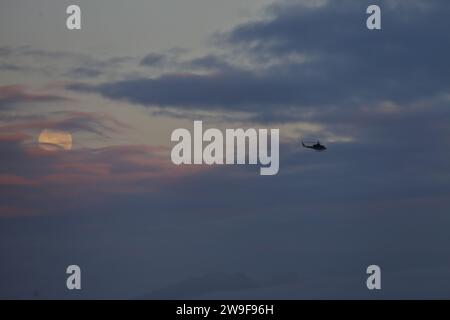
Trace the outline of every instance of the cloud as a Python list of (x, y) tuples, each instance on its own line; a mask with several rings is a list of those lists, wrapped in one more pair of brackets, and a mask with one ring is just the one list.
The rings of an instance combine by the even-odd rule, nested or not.
[(21, 66), (19, 66), (15, 64), (5, 63), (1, 63), (0, 66), (0, 70), (7, 71), (22, 71), (25, 69)]
[(19, 47), (0, 47), (0, 56), (5, 60), (0, 65), (0, 70), (20, 72), (28, 75), (33, 74), (56, 77), (60, 77), (74, 79), (95, 79), (105, 75), (114, 75), (117, 69), (127, 64), (129, 62), (136, 60), (129, 56), (103, 56), (99, 58), (98, 56), (78, 52), (66, 51), (53, 51), (27, 46), (21, 46)]
[[(0, 291), (4, 295), (19, 294), (26, 297), (32, 286), (43, 288), (42, 297), (58, 296), (72, 298), (64, 288), (59, 289), (60, 279), (50, 276), (74, 260), (91, 274), (90, 289), (82, 292), (82, 297), (207, 298), (259, 297), (266, 298), (311, 298), (370, 297), (361, 287), (360, 275), (365, 275), (365, 268), (374, 261), (383, 267), (383, 274), (392, 287), (381, 293), (382, 297), (446, 297), (448, 290), (441, 281), (449, 275), (447, 236), (449, 197), (448, 164), (449, 148), (440, 148), (437, 140), (429, 148), (409, 142), (331, 144), (327, 153), (311, 153), (299, 148), (297, 141), (281, 146), (281, 169), (279, 175), (267, 179), (258, 175), (257, 168), (241, 166), (221, 166), (210, 168), (175, 167), (170, 163), (168, 149), (143, 146), (119, 146), (53, 154), (25, 144), (27, 135), (0, 135), (1, 168), (8, 168), (8, 173), (33, 181), (36, 186), (10, 185), (0, 187), (3, 214), (0, 235), (5, 257), (5, 271), (0, 276), (4, 283), (8, 280), (15, 284)], [(411, 290), (406, 274), (427, 286)], [(30, 263), (23, 266), (23, 256), (5, 248), (13, 246), (20, 252), (26, 252)], [(273, 273), (288, 274), (282, 281), (276, 280)], [(37, 259), (41, 255), (58, 256), (54, 259)], [(35, 210), (28, 214), (12, 207)], [(112, 292), (110, 278), (118, 279)], [(43, 285), (36, 279), (47, 279)], [(32, 279), (22, 279), (27, 273)], [(106, 268), (113, 263), (117, 268)]]
[(183, 66), (183, 55), (187, 55), (189, 52), (189, 50), (183, 48), (176, 47), (169, 49), (162, 52), (151, 52), (146, 55), (140, 60), (139, 65), (148, 67), (165, 69), (168, 68), (172, 69), (175, 68), (179, 68)]
[[(329, 1), (319, 6), (305, 5), (305, 2), (274, 5), (268, 11), (271, 16), (267, 19), (244, 23), (218, 36), (220, 44), (239, 51), (255, 62), (250, 70), (245, 67), (229, 69), (226, 62), (214, 56), (209, 56), (191, 61), (192, 65), (205, 66), (214, 70), (207, 73), (186, 72), (182, 73), (172, 72), (153, 78), (140, 78), (109, 82), (96, 85), (73, 84), (67, 88), (81, 92), (94, 92), (115, 100), (123, 100), (151, 107), (157, 106), (193, 110), (235, 110), (253, 113), (268, 122), (271, 118), (289, 122), (285, 114), (291, 113), (293, 121), (297, 121), (302, 113), (321, 109), (325, 111), (335, 109), (339, 112), (364, 106), (373, 106), (389, 101), (397, 104), (408, 105), (419, 100), (431, 99), (448, 94), (450, 89), (450, 74), (447, 61), (450, 51), (447, 17), (450, 13), (450, 5), (444, 1), (437, 1), (425, 5), (419, 1), (383, 6), (383, 30), (370, 32), (365, 26), (365, 10), (369, 2), (344, 0), (338, 3)], [(293, 55), (302, 59), (292, 59)]]
[[(241, 72), (237, 73), (214, 73), (206, 75), (199, 75), (190, 73), (165, 75), (155, 79), (145, 79), (127, 80), (95, 86), (91, 86), (80, 84), (71, 84), (68, 89), (84, 92), (98, 92), (111, 99), (125, 100), (135, 103), (152, 106), (171, 106), (202, 110), (215, 109), (222, 110), (228, 108), (240, 110), (254, 110), (265, 105), (292, 103), (301, 95), (293, 90), (294, 84), (284, 86), (274, 78), (260, 77), (248, 72)], [(285, 92), (280, 96), (275, 94)]]
[(99, 69), (95, 68), (83, 67), (77, 67), (73, 68), (67, 72), (67, 76), (75, 77), (76, 78), (95, 78), (101, 75), (102, 73)]
[(12, 117), (8, 122), (10, 123), (0, 126), (0, 133), (13, 133), (20, 134), (26, 132), (33, 134), (44, 129), (52, 129), (66, 131), (73, 133), (79, 132), (92, 133), (102, 136), (107, 136), (111, 133), (116, 133), (130, 128), (129, 125), (107, 114), (103, 113), (72, 111), (65, 112), (56, 112), (47, 114), (44, 116), (20, 117)]
[[(450, 26), (445, 18), (450, 12), (449, 2), (441, 1), (426, 2), (422, 1), (404, 2), (382, 5), (383, 20), (383, 30), (371, 32), (365, 28), (365, 10), (371, 1), (361, 1), (345, 0), (338, 3), (330, 1), (321, 6), (308, 7), (302, 4), (274, 5), (269, 11), (273, 17), (263, 21), (244, 23), (223, 36), (231, 44), (247, 48), (253, 55), (261, 57), (267, 56), (281, 59), (291, 54), (299, 54), (308, 57), (307, 62), (293, 70), (303, 78), (318, 82), (315, 90), (339, 103), (353, 100), (360, 103), (387, 100), (393, 100), (397, 102), (408, 102), (447, 93), (449, 89), (449, 74), (445, 60), (450, 53), (449, 35), (444, 31)], [(429, 23), (437, 18), (438, 23)]]
[(208, 295), (216, 292), (237, 291), (256, 288), (258, 285), (252, 278), (244, 274), (238, 273), (224, 273), (211, 273), (196, 277), (191, 277), (189, 278), (163, 288), (156, 290), (152, 293), (141, 298), (144, 299), (183, 299), (197, 297), (201, 297), (204, 295)]
[(0, 174), (0, 185), (13, 186), (31, 186), (36, 184), (31, 180), (19, 176), (8, 174)]
[[(92, 133), (104, 136), (127, 129), (128, 125), (106, 114), (78, 112), (59, 112), (47, 116), (21, 120), (0, 127), (0, 148), (2, 155), (0, 162), (0, 187), (2, 194), (1, 204), (6, 208), (15, 207), (19, 204), (32, 209), (34, 213), (49, 213), (54, 212), (43, 203), (43, 199), (51, 198), (58, 203), (72, 203), (76, 208), (75, 198), (84, 197), (83, 203), (102, 201), (109, 198), (112, 194), (135, 194), (156, 192), (176, 182), (180, 178), (204, 169), (200, 167), (192, 168), (178, 168), (170, 162), (168, 147), (152, 147), (144, 145), (114, 145), (92, 148), (81, 147), (75, 143), (75, 148), (70, 151), (49, 151), (40, 147), (35, 137), (44, 129), (54, 129), (72, 133)], [(5, 208), (3, 216), (12, 217), (13, 213), (8, 215)]]
[(113, 194), (135, 194), (156, 192), (173, 184), (180, 178), (203, 169), (200, 167), (183, 169), (172, 164), (167, 156), (168, 152), (167, 148), (141, 145), (122, 145), (99, 148), (86, 148), (68, 151), (49, 151), (42, 149), (37, 145), (28, 143), (25, 135), (0, 134), (0, 149), (5, 153), (0, 162), (0, 188), (5, 198), (3, 204), (13, 206), (18, 203), (25, 204), (34, 208), (36, 212), (49, 214), (54, 211), (42, 205), (42, 199), (53, 198), (57, 203), (66, 201), (76, 206), (75, 198), (84, 197), (83, 203), (102, 201), (109, 198)]
[(186, 63), (189, 66), (193, 68), (197, 68), (204, 69), (212, 71), (214, 70), (217, 71), (223, 71), (231, 69), (235, 68), (226, 61), (225, 57), (219, 56), (213, 54), (209, 54), (204, 56), (197, 58), (192, 59)]
[(54, 63), (57, 61), (73, 62), (84, 63), (85, 65), (90, 67), (97, 66), (101, 68), (120, 64), (131, 60), (132, 58), (128, 56), (112, 56), (99, 59), (96, 57), (84, 53), (69, 51), (53, 51), (27, 46), (11, 47), (5, 46), (0, 48), (0, 56), (5, 58), (18, 57), (31, 57), (34, 59), (39, 59), (53, 61)]
[(63, 96), (46, 93), (38, 92), (33, 92), (24, 86), (18, 85), (5, 85), (0, 87), (0, 109), (8, 108), (14, 105), (24, 103), (35, 103), (56, 102), (66, 101), (71, 100)]
[(154, 66), (160, 66), (166, 62), (167, 62), (167, 58), (165, 55), (156, 53), (151, 53), (146, 56), (140, 61), (140, 65), (149, 66), (153, 67)]

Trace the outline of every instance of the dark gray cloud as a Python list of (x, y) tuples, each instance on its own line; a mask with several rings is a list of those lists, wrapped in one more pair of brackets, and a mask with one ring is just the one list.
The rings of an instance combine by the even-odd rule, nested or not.
[(193, 68), (197, 68), (209, 70), (222, 71), (228, 70), (234, 68), (234, 67), (227, 62), (224, 58), (216, 55), (210, 54), (204, 56), (190, 60), (187, 64)]
[(213, 54), (209, 54), (194, 58), (186, 59), (182, 56), (188, 52), (178, 48), (170, 50), (163, 53), (150, 53), (140, 60), (140, 66), (145, 66), (162, 69), (175, 70), (181, 72), (204, 71), (228, 71), (234, 68), (231, 64), (226, 61), (226, 57)]
[[(416, 158), (422, 151), (403, 153), (404, 149), (396, 150), (389, 146), (345, 145), (333, 144), (327, 154), (310, 153), (299, 149), (294, 145), (282, 145), (281, 173), (269, 179), (259, 176), (254, 168), (221, 167), (182, 179), (175, 184), (161, 185), (160, 180), (148, 179), (136, 183), (144, 193), (116, 193), (112, 196), (98, 197), (111, 191), (110, 187), (92, 182), (103, 178), (100, 174), (90, 170), (90, 183), (85, 186), (69, 181), (58, 189), (70, 188), (72, 196), (59, 197), (44, 188), (34, 189), (29, 186), (17, 186), (1, 195), (5, 197), (20, 194), (23, 206), (32, 203), (34, 209), (44, 209), (46, 216), (22, 218), (18, 216), (2, 220), (0, 237), (4, 271), (0, 275), (4, 287), (0, 291), (1, 296), (29, 297), (38, 289), (41, 297), (90, 298), (258, 298), (373, 298), (365, 288), (365, 269), (369, 264), (376, 263), (382, 265), (384, 289), (376, 296), (382, 298), (446, 298), (450, 292), (442, 280), (449, 276), (448, 223), (448, 182), (434, 175), (439, 166), (427, 168)], [(139, 149), (98, 150), (77, 160), (86, 166), (93, 161), (101, 161), (124, 173), (123, 178), (135, 170), (134, 165), (122, 161), (140, 153)], [(64, 289), (64, 268), (74, 261), (83, 267), (86, 289), (76, 296)], [(35, 159), (29, 170), (49, 170), (45, 163), (63, 159)], [(19, 252), (27, 252), (28, 264), (23, 265), (22, 256), (7, 248), (13, 246)], [(443, 160), (449, 153), (443, 149), (438, 155)], [(152, 192), (154, 185), (159, 183), (159, 192)], [(54, 199), (51, 203), (41, 200), (50, 198)], [(23, 160), (14, 163), (25, 165)]]
[[(421, 130), (403, 132), (404, 136), (389, 137), (389, 126), (380, 126), (375, 115), (361, 118), (362, 126), (369, 127), (375, 143), (328, 144), (329, 150), (321, 154), (300, 149), (295, 142), (281, 145), (281, 169), (279, 174), (268, 179), (259, 175), (256, 167), (218, 166), (167, 184), (167, 175), (177, 169), (169, 164), (163, 166), (152, 158), (153, 151), (137, 146), (81, 150), (71, 153), (29, 153), (22, 143), (24, 136), (0, 136), (0, 149), (5, 152), (0, 165), (9, 176), (0, 176), (7, 185), (0, 187), (2, 210), (9, 210), (9, 215), (1, 218), (0, 247), (4, 263), (0, 278), (5, 285), (0, 295), (32, 298), (33, 291), (38, 290), (41, 297), (90, 298), (246, 298), (372, 298), (364, 287), (366, 266), (375, 262), (381, 265), (386, 286), (377, 297), (392, 298), (445, 298), (450, 292), (441, 280), (449, 276), (448, 216), (450, 184), (447, 177), (449, 152), (448, 141), (435, 134), (445, 121), (437, 122), (434, 117), (416, 117)], [(81, 265), (85, 273), (84, 280), (89, 287), (76, 297), (64, 289), (64, 268), (74, 261)], [(27, 217), (25, 209), (41, 212), (46, 216)], [(22, 256), (14, 252), (26, 252), (30, 262), (24, 266)], [(401, 126), (414, 118), (391, 120)], [(412, 286), (408, 279), (414, 279), (420, 286)], [(25, 179), (12, 178), (14, 173)]]
[(165, 55), (156, 53), (151, 53), (146, 56), (140, 61), (140, 65), (155, 67), (156, 66), (161, 66), (165, 63), (167, 62), (167, 58)]
[[(155, 79), (145, 79), (127, 80), (95, 86), (76, 84), (68, 85), (69, 89), (78, 91), (99, 92), (110, 99), (127, 100), (139, 104), (159, 106), (171, 106), (195, 109), (223, 109), (228, 107), (232, 109), (245, 110), (250, 109), (254, 111), (265, 105), (270, 105), (292, 103), (301, 96), (293, 82), (289, 84), (280, 82), (281, 78), (260, 77), (250, 72), (239, 72), (223, 73), (223, 72), (206, 75), (186, 74), (173, 74), (165, 75)], [(278, 95), (275, 93), (283, 93)]]
[(382, 31), (368, 31), (365, 27), (365, 9), (373, 2), (345, 0), (337, 2), (329, 1), (326, 5), (317, 7), (306, 7), (302, 5), (273, 6), (270, 11), (274, 18), (265, 21), (251, 22), (239, 26), (223, 37), (232, 43), (247, 48), (255, 55), (283, 58), (290, 54), (301, 54), (312, 60), (293, 70), (306, 78), (310, 75), (312, 81), (319, 80), (316, 90), (321, 90), (323, 95), (332, 97), (337, 103), (346, 101), (342, 97), (362, 102), (382, 100), (391, 100), (403, 102), (445, 93), (449, 90), (449, 68), (445, 61), (450, 52), (448, 29), (450, 25), (445, 17), (450, 11), (449, 2), (442, 1), (379, 2), (382, 9)]
[[(450, 71), (447, 58), (450, 54), (449, 22), (445, 17), (450, 14), (450, 5), (444, 1), (434, 1), (425, 5), (423, 1), (382, 3), (382, 31), (368, 31), (365, 26), (365, 9), (372, 2), (347, 0), (340, 2), (329, 2), (322, 6), (306, 6), (301, 3), (272, 6), (270, 10), (271, 18), (243, 24), (218, 37), (222, 43), (243, 51), (260, 65), (251, 71), (227, 68), (227, 63), (214, 56), (207, 56), (191, 63), (211, 67), (215, 71), (208, 74), (184, 73), (172, 73), (149, 79), (142, 78), (106, 83), (96, 86), (73, 85), (68, 88), (98, 92), (107, 98), (125, 100), (143, 105), (195, 109), (217, 109), (251, 111), (268, 120), (290, 106), (300, 111), (308, 107), (321, 108), (337, 107), (341, 110), (363, 105), (372, 105), (386, 101), (406, 104), (422, 99), (429, 99), (449, 93)], [(304, 61), (288, 59), (293, 55), (304, 57)], [(279, 61), (272, 65), (268, 61)]]

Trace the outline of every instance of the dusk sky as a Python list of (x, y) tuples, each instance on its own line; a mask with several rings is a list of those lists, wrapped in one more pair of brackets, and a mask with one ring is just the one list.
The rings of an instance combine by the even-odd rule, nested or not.
[[(103, 299), (219, 298), (240, 299), (450, 298), (450, 2), (446, 0), (335, 0), (92, 0), (86, 1), (30, 0), (1, 0), (0, 13), (0, 299)], [(280, 128), (280, 167), (277, 175), (261, 176), (258, 167), (249, 165), (174, 165), (171, 160), (171, 132), (178, 128), (193, 128), (193, 120), (202, 120), (206, 128)], [(82, 271), (82, 291), (66, 289), (66, 266), (79, 265)], [(366, 267), (373, 264), (381, 266), (383, 290), (368, 291)], [(66, 7), (78, 3), (82, 13), (82, 30), (66, 29)], [(366, 8), (375, 3), (382, 9), (382, 30), (368, 30)], [(301, 137), (310, 142), (321, 141), (329, 149), (320, 153), (301, 147)]]

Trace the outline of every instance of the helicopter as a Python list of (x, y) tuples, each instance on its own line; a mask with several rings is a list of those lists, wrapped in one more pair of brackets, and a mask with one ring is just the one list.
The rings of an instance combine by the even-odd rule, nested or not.
[(318, 140), (316, 144), (311, 145), (307, 145), (302, 141), (302, 146), (305, 148), (313, 149), (314, 150), (320, 152), (327, 150), (327, 148), (319, 142)]

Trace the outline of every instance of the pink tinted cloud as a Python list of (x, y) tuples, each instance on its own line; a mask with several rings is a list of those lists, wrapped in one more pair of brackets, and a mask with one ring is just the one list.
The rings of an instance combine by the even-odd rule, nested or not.
[(57, 95), (45, 92), (34, 92), (30, 90), (26, 87), (21, 85), (6, 85), (4, 86), (0, 86), (0, 106), (8, 105), (16, 103), (25, 102), (47, 102), (56, 101), (71, 100), (67, 98), (60, 95)]
[[(107, 202), (116, 194), (140, 194), (161, 192), (182, 181), (189, 176), (206, 169), (202, 166), (179, 167), (172, 164), (170, 160), (170, 149), (165, 147), (154, 147), (146, 145), (122, 145), (93, 149), (83, 149), (68, 151), (45, 151), (34, 145), (20, 143), (19, 135), (16, 139), (3, 139), (16, 146), (22, 156), (20, 161), (0, 167), (0, 187), (8, 199), (14, 199), (12, 207), (20, 207), (20, 203), (35, 208), (35, 213), (46, 214), (49, 199), (56, 200), (66, 208), (75, 208), (80, 204), (85, 205), (91, 203)], [(16, 212), (21, 215), (19, 210), (5, 210), (1, 217), (12, 216)], [(54, 204), (54, 209), (59, 206)]]
[(105, 134), (107, 132), (118, 132), (125, 129), (129, 129), (130, 126), (122, 122), (107, 114), (94, 112), (77, 112), (69, 111), (46, 115), (46, 118), (39, 118), (23, 121), (17, 121), (0, 127), (0, 135), (2, 132), (9, 133), (19, 133), (47, 129), (56, 129), (74, 132), (89, 132), (101, 135)]
[[(3, 134), (0, 134), (0, 143), (3, 142), (20, 142), (25, 141), (31, 138), (31, 136), (27, 134), (21, 133), (7, 133)], [(0, 129), (1, 131), (1, 127)]]

